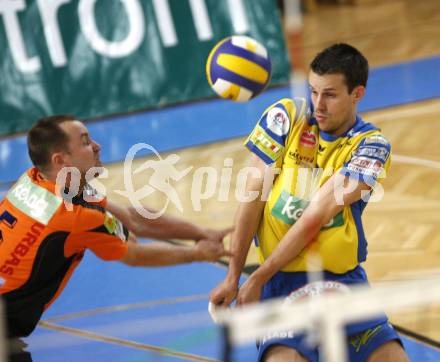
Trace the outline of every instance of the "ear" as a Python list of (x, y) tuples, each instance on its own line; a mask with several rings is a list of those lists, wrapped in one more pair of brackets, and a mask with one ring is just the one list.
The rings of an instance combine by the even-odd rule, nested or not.
[(354, 88), (352, 94), (353, 94), (355, 103), (359, 102), (363, 97), (365, 94), (365, 87), (363, 86), (358, 86)]
[(52, 154), (51, 159), (51, 163), (54, 168), (59, 169), (65, 166), (66, 165), (65, 158), (65, 154), (61, 152), (56, 152)]

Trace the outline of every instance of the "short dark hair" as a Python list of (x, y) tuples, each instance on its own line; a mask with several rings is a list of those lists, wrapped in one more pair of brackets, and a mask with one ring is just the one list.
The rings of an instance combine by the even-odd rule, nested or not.
[(311, 63), (310, 67), (313, 72), (319, 75), (332, 74), (344, 74), (349, 93), (351, 93), (355, 87), (360, 86), (360, 85), (366, 87), (368, 78), (369, 68), (367, 60), (359, 50), (350, 45), (342, 43), (338, 43), (331, 46), (318, 53)]
[(27, 140), (28, 150), (29, 156), (34, 166), (35, 166), (41, 170), (45, 170), (49, 164), (51, 157), (54, 152), (64, 151), (68, 150), (67, 145), (69, 141), (69, 137), (60, 126), (62, 123), (77, 120), (73, 115), (54, 115), (39, 119), (33, 126), (28, 133)]

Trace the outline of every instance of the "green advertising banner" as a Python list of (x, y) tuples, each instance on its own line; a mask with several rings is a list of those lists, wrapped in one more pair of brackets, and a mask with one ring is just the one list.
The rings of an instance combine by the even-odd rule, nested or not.
[(271, 84), (288, 82), (289, 65), (278, 11), (275, 0), (21, 0), (0, 0), (0, 108), (1, 112), (0, 135), (24, 131), (37, 119), (43, 116), (60, 113), (73, 114), (82, 119), (88, 119), (152, 108), (213, 96), (205, 76), (205, 62), (211, 48), (222, 38), (235, 34), (249, 35), (265, 45), (271, 58), (273, 71)]

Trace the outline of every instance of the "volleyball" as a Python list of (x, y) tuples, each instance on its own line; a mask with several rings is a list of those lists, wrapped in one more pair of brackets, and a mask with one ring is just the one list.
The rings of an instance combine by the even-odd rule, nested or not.
[(239, 102), (244, 102), (253, 98), (262, 92), (269, 83), (271, 75), (271, 62), (266, 48), (261, 44), (255, 40), (247, 36), (238, 35), (225, 38), (215, 45), (208, 56), (206, 66), (206, 70), (208, 82), (211, 87), (220, 97)]

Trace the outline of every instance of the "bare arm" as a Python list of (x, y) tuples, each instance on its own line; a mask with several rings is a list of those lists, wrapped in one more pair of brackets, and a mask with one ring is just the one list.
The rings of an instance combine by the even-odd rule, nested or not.
[(161, 240), (177, 239), (188, 240), (214, 239), (212, 240), (222, 241), (223, 238), (231, 229), (217, 230), (199, 227), (195, 224), (188, 221), (167, 215), (163, 215), (155, 219), (150, 219), (142, 217), (133, 207), (122, 207), (110, 201), (107, 203), (107, 209), (117, 217), (125, 226), (137, 236)]
[(357, 201), (361, 198), (363, 192), (372, 188), (366, 184), (359, 181), (356, 187), (346, 187), (346, 190), (354, 190), (343, 194), (343, 202), (338, 203), (334, 192), (342, 192), (342, 186), (350, 182), (358, 182), (349, 178), (337, 173), (330, 178), (319, 190), (312, 199), (310, 204), (306, 209), (300, 218), (289, 230), (282, 239), (274, 251), (258, 269), (251, 275), (241, 289), (236, 303), (241, 304), (259, 301), (262, 286), (276, 273), (292, 260), (310, 243), (315, 240), (323, 225), (325, 225), (347, 205)]
[(231, 248), (232, 256), (230, 260), (227, 277), (219, 286), (212, 291), (210, 296), (211, 302), (217, 305), (227, 306), (231, 303), (237, 294), (239, 281), (253, 237), (256, 233), (261, 217), (264, 208), (265, 202), (261, 200), (261, 194), (263, 187), (263, 180), (264, 173), (268, 168), (265, 163), (254, 155), (251, 155), (251, 165), (260, 171), (261, 177), (250, 177), (246, 185), (246, 192), (258, 192), (258, 196), (254, 201), (240, 203), (235, 216), (235, 223), (231, 241)]
[(127, 252), (120, 261), (131, 266), (148, 266), (153, 267), (173, 265), (201, 261), (215, 261), (224, 256), (230, 256), (229, 252), (225, 250), (222, 244), (212, 240), (202, 240), (192, 247), (182, 246), (158, 242), (154, 242), (145, 244), (136, 243), (129, 239)]

